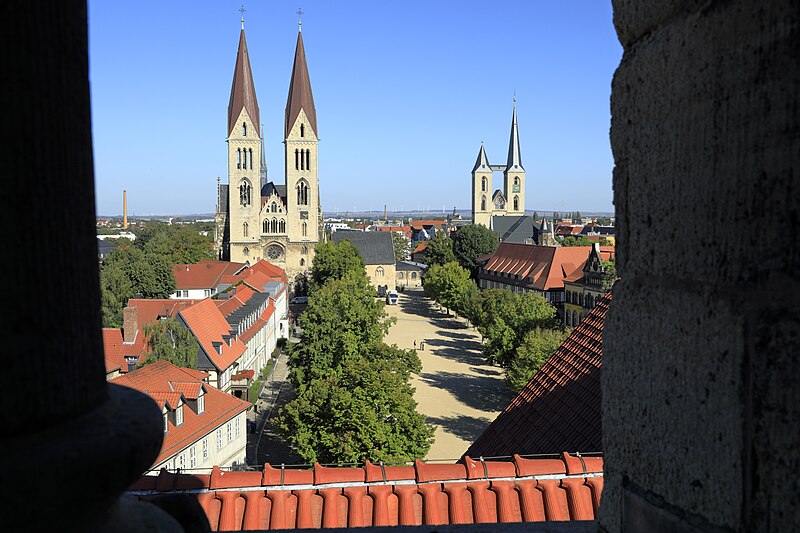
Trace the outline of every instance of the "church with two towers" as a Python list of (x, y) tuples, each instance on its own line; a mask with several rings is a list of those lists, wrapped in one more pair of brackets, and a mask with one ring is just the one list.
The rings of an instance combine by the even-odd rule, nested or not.
[(215, 219), (215, 248), (221, 260), (253, 264), (263, 258), (284, 269), (291, 279), (310, 268), (315, 247), (321, 240), (322, 215), (318, 179), (318, 133), (316, 112), (306, 60), (301, 25), (299, 26), (283, 126), (285, 171), (284, 182), (279, 184), (269, 180), (264, 147), (264, 135), (242, 20), (227, 117), (228, 184), (222, 184), (218, 178), (218, 195)]

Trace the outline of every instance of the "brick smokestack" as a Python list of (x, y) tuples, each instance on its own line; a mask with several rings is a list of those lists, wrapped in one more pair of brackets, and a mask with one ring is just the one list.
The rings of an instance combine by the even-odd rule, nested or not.
[(128, 343), (132, 343), (135, 341), (138, 329), (138, 308), (129, 306), (123, 309), (123, 342)]
[(127, 215), (127, 207), (126, 194), (126, 190), (123, 190), (123, 229), (127, 229), (128, 228)]

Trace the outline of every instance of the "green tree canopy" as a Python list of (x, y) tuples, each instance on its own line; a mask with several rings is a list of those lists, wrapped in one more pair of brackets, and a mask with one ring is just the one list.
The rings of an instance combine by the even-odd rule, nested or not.
[(610, 289), (613, 285), (617, 278), (615, 263), (615, 258), (613, 257), (607, 260), (601, 262), (601, 267), (603, 271), (602, 282), (602, 289)]
[(470, 278), (470, 273), (456, 262), (452, 261), (442, 265), (437, 264), (429, 267), (423, 278), (423, 286), (426, 295), (443, 305), (447, 310), (460, 308), (465, 297), (468, 293), (470, 287), (474, 285), (474, 281)]
[(592, 242), (586, 236), (580, 235), (578, 236), (567, 236), (560, 240), (560, 244), (565, 247), (572, 246), (591, 246)]
[(440, 265), (457, 260), (453, 251), (453, 241), (444, 231), (437, 231), (432, 238), (427, 241), (427, 246), (425, 252), (426, 262), (429, 266), (434, 265)]
[(529, 382), (532, 377), (563, 342), (568, 336), (567, 332), (557, 329), (549, 329), (535, 328), (524, 335), (519, 346), (506, 371), (506, 383), (515, 391), (519, 391)]
[(405, 234), (398, 232), (391, 232), (393, 242), (395, 259), (397, 261), (405, 261), (409, 259), (410, 255), (410, 239)]
[(330, 279), (340, 279), (350, 272), (360, 273), (366, 278), (363, 261), (357, 248), (348, 240), (343, 240), (336, 244), (329, 242), (322, 243), (316, 246), (315, 254), (311, 271), (310, 281), (311, 291), (322, 286)]
[(165, 320), (160, 320), (144, 326), (144, 332), (149, 352), (140, 363), (141, 366), (160, 360), (166, 360), (177, 366), (185, 368), (196, 368), (197, 356), (199, 346), (193, 334), (177, 318), (171, 317)]
[[(141, 249), (149, 256), (159, 256), (164, 258), (172, 264), (194, 264), (204, 259), (214, 259), (216, 256), (213, 250), (213, 244), (211, 238), (200, 234), (197, 230), (192, 227), (183, 225), (177, 226), (173, 225), (164, 227), (156, 226), (159, 230), (148, 236), (146, 241), (141, 245)], [(139, 239), (137, 236), (137, 244)]]
[(497, 236), (493, 231), (482, 225), (478, 224), (470, 224), (462, 227), (452, 236), (452, 248), (455, 256), (460, 265), (468, 270), (476, 280), (479, 268), (478, 258), (491, 254), (496, 250), (499, 245), (499, 240)]

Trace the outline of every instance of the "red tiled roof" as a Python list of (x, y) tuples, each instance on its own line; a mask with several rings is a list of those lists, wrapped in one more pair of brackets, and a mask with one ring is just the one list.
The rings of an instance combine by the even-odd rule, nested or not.
[(421, 241), (423, 242), (419, 242), (412, 252), (413, 253), (418, 253), (422, 252), (426, 249), (428, 244), (427, 241)]
[[(201, 347), (218, 370), (223, 371), (235, 362), (246, 350), (246, 346), (239, 338), (231, 339), (231, 346), (222, 337), (230, 335), (230, 326), (212, 299), (207, 298), (184, 310), (180, 314), (194, 335)], [(222, 349), (221, 355), (217, 350), (214, 343), (221, 343)]]
[(559, 224), (554, 231), (555, 235), (564, 236), (575, 235), (580, 234), (584, 226), (579, 225)]
[(611, 296), (609, 291), (545, 363), (527, 384), (467, 450), (465, 455), (487, 457), (507, 455), (511, 453), (538, 454), (566, 450), (573, 452), (602, 452), (601, 391), (602, 331)]
[(140, 332), (143, 326), (154, 322), (162, 317), (172, 317), (180, 311), (196, 303), (198, 300), (180, 299), (130, 299), (128, 302), (128, 307), (137, 307), (138, 321)]
[[(543, 291), (556, 288), (562, 288), (564, 280), (577, 270), (581, 270), (591, 250), (591, 246), (559, 247), (506, 243), (501, 243), (495, 252), (483, 268), (496, 273), (510, 274), (520, 278), (519, 283)], [(528, 277), (532, 278), (532, 283), (524, 282)]]
[(102, 331), (106, 372), (107, 373), (117, 370), (123, 373), (127, 372), (128, 364), (125, 357), (141, 357), (145, 349), (144, 335), (140, 332), (137, 334), (135, 342), (131, 344), (127, 344), (123, 342), (123, 333), (122, 329), (116, 328), (103, 328)]
[(238, 273), (245, 265), (242, 263), (235, 263), (223, 261), (209, 260), (202, 260), (196, 264), (175, 264), (172, 269), (176, 282), (176, 289), (184, 290), (193, 289), (208, 289), (217, 287), (221, 282), (223, 276)]
[(513, 462), (481, 461), (468, 458), (457, 464), (427, 464), (417, 460), (414, 466), (380, 466), (368, 462), (363, 468), (331, 468), (315, 464), (313, 470), (284, 469), (265, 465), (263, 471), (224, 472), (215, 467), (210, 475), (171, 474), (163, 470), (159, 476), (143, 477), (128, 490), (144, 500), (162, 493), (187, 493), (196, 497), (207, 516), (212, 530), (343, 528), (407, 525), (432, 525), (515, 522), (539, 522), (551, 520), (595, 520), (603, 485), (601, 457), (578, 457), (561, 453), (561, 457), (528, 459), (515, 455)]
[(162, 409), (165, 401), (173, 408), (177, 405), (177, 399), (181, 397), (191, 398), (179, 390), (172, 390), (178, 383), (181, 389), (188, 389), (195, 386), (198, 393), (201, 386), (205, 387), (204, 413), (197, 414), (188, 405), (183, 408), (183, 423), (176, 427), (170, 421), (168, 431), (164, 435), (161, 451), (154, 464), (160, 463), (209, 433), (248, 408), (251, 404), (224, 393), (213, 387), (201, 383), (202, 377), (208, 374), (178, 367), (164, 360), (160, 360), (144, 366), (122, 376), (112, 379), (113, 383), (126, 386), (148, 394)]

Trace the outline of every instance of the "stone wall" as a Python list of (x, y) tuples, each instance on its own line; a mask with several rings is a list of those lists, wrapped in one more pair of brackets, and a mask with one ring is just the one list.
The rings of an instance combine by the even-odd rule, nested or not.
[(615, 160), (614, 199), (617, 218), (617, 269), (620, 277), (605, 327), (603, 385), (604, 440), (606, 479), (599, 522), (607, 530), (748, 530), (796, 531), (800, 525), (798, 503), (800, 431), (800, 362), (796, 356), (800, 334), (798, 266), (800, 235), (794, 228), (800, 195), (800, 10), (795, 0), (762, 1), (614, 0), (614, 22), (625, 53), (613, 80), (611, 141)]

